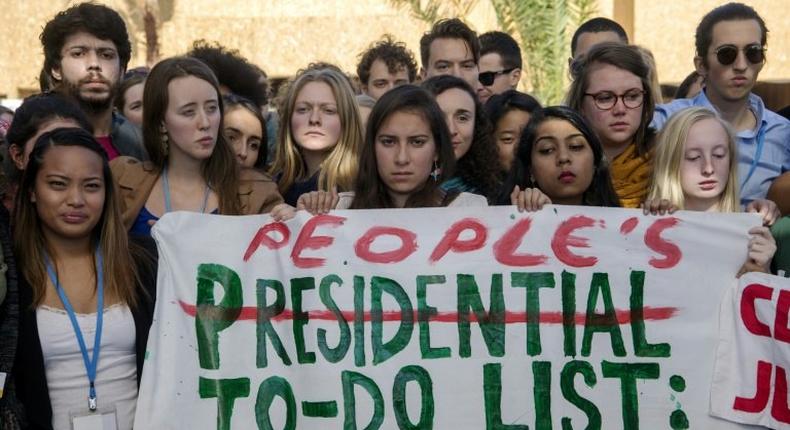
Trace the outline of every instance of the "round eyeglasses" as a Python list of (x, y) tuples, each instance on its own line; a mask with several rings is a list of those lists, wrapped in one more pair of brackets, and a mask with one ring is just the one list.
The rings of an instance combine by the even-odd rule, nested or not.
[(644, 102), (644, 96), (646, 92), (643, 90), (632, 89), (625, 92), (624, 94), (618, 95), (610, 91), (603, 91), (595, 93), (586, 93), (583, 95), (592, 97), (596, 107), (602, 110), (610, 110), (617, 104), (618, 99), (622, 99), (624, 107), (632, 109), (639, 108)]

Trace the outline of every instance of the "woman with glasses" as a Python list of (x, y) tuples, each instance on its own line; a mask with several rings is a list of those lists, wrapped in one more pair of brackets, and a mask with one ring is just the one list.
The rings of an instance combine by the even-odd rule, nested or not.
[(612, 181), (623, 207), (637, 208), (643, 200), (648, 189), (651, 172), (650, 158), (655, 133), (649, 126), (655, 108), (648, 67), (639, 51), (634, 47), (620, 44), (602, 43), (592, 48), (579, 66), (579, 72), (568, 93), (567, 105), (581, 114), (594, 130), (603, 145), (603, 150), (611, 170)]

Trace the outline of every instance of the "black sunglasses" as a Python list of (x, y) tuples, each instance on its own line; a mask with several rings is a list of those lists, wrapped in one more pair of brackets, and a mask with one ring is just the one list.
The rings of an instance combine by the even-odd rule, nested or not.
[(478, 79), (481, 84), (485, 86), (489, 86), (493, 84), (497, 76), (509, 73), (517, 68), (510, 68), (495, 72), (492, 71), (479, 73)]
[[(737, 59), (739, 48), (733, 45), (723, 45), (715, 50), (717, 61), (722, 65), (727, 66), (733, 64)], [(765, 48), (756, 44), (745, 46), (743, 49), (744, 54), (749, 63), (754, 64), (761, 64), (765, 59)]]

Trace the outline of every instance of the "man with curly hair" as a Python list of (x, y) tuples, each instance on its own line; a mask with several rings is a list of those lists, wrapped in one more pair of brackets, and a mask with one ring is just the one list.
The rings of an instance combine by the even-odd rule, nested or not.
[(193, 43), (192, 49), (188, 52), (186, 56), (196, 58), (210, 67), (216, 76), (223, 94), (232, 93), (243, 97), (251, 101), (261, 108), (267, 106), (269, 93), (268, 80), (264, 71), (257, 66), (251, 63), (236, 50), (227, 48), (217, 43), (210, 43), (204, 40), (198, 40)]
[(269, 110), (269, 84), (267, 75), (261, 68), (250, 62), (235, 49), (229, 49), (216, 42), (210, 43), (204, 40), (196, 40), (187, 56), (195, 58), (206, 64), (211, 68), (218, 80), (220, 89), (223, 95), (230, 93), (243, 97), (259, 107), (266, 122), (267, 148), (267, 160), (273, 160), (276, 138), (279, 125), (279, 119), (276, 112)]
[(404, 43), (394, 41), (390, 35), (386, 35), (382, 40), (371, 45), (366, 51), (361, 54), (359, 63), (357, 67), (357, 74), (359, 78), (362, 91), (376, 100), (394, 87), (415, 82), (417, 71), (417, 65), (413, 55), (406, 47)]
[(45, 57), (41, 80), (46, 87), (42, 91), (52, 90), (76, 102), (85, 113), (94, 130), (94, 135), (112, 160), (121, 154), (141, 159), (147, 159), (140, 130), (122, 116), (113, 112), (113, 101), (131, 56), (131, 45), (124, 21), (115, 10), (96, 3), (80, 3), (60, 12), (46, 24), (40, 36)]

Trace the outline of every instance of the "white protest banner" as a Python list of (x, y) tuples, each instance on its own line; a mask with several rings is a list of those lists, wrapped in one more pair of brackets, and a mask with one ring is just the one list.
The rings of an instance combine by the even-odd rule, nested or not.
[(513, 207), (338, 211), (314, 217), (302, 212), (285, 224), (273, 222), (268, 216), (229, 217), (176, 213), (164, 216), (153, 229), (160, 253), (157, 303), (137, 408), (136, 429), (531, 429), (742, 428), (737, 424), (709, 416), (710, 388), (717, 341), (720, 301), (747, 255), (748, 229), (761, 223), (757, 215), (680, 212), (671, 216), (644, 216), (636, 210), (551, 206), (535, 213), (517, 213)]
[(790, 404), (788, 400), (788, 372), (790, 368), (790, 326), (788, 320), (790, 313), (790, 279), (759, 273), (750, 273), (741, 277), (737, 286), (725, 299), (722, 304), (721, 332), (711, 393), (711, 410), (714, 415), (741, 423), (760, 425), (775, 429), (790, 429)]

